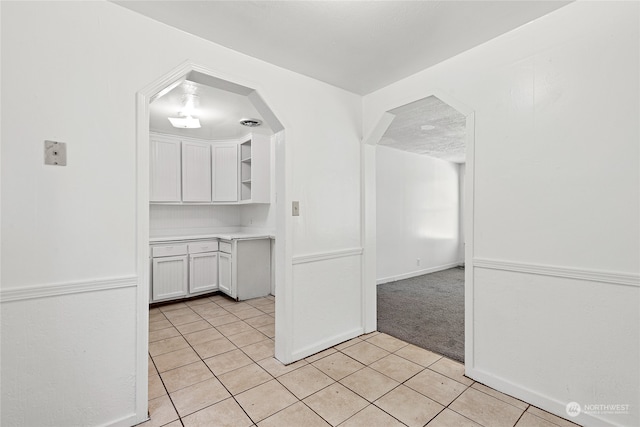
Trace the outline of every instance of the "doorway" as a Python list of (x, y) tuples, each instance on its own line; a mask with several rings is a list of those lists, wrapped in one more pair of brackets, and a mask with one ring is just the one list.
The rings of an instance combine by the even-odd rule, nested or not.
[(365, 217), (365, 275), (375, 297), (369, 293), (368, 304), (374, 305), (378, 330), (461, 362), (472, 361), (467, 355), (472, 346), (469, 328), (472, 323), (471, 305), (472, 283), (469, 273), (472, 247), (472, 216), (473, 190), (471, 181), (473, 164), (473, 112), (448, 96), (431, 95), (387, 111), (365, 143), (364, 175), (365, 179), (365, 206), (376, 214)]
[[(186, 62), (137, 93), (137, 204), (137, 269), (140, 280), (138, 288), (137, 316), (136, 411), (139, 414), (147, 413), (148, 389), (149, 315), (150, 280), (151, 274), (149, 260), (150, 227), (152, 222), (150, 204), (150, 103), (175, 89), (186, 81), (205, 87), (212, 88), (245, 98), (249, 102), (273, 135), (271, 139), (274, 171), (272, 182), (272, 190), (274, 194), (280, 194), (281, 200), (285, 200), (286, 194), (284, 127), (255, 89), (217, 77), (214, 72), (191, 63)], [(268, 223), (272, 225), (276, 244), (272, 251), (274, 261), (270, 264), (280, 266), (273, 278), (273, 288), (269, 290), (279, 295), (286, 292), (287, 271), (291, 269), (291, 262), (284, 259), (291, 256), (286, 249), (290, 240), (290, 229), (283, 203), (275, 203), (275, 196), (271, 208), (254, 208), (246, 217), (250, 225)], [(272, 301), (275, 318), (274, 335), (276, 330), (282, 330), (286, 332), (284, 319), (287, 315), (286, 306), (278, 306), (277, 311)], [(275, 340), (275, 354), (282, 354), (286, 349), (287, 337), (285, 333), (277, 333)], [(194, 214), (197, 218), (207, 206), (202, 205), (195, 207), (200, 211)], [(263, 308), (268, 310), (268, 301), (264, 301)]]

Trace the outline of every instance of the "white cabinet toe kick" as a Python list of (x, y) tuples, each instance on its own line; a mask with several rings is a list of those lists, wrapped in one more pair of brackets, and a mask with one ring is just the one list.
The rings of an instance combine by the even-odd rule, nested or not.
[(177, 300), (219, 291), (237, 300), (244, 300), (269, 295), (271, 291), (271, 238), (237, 239), (200, 239), (172, 241), (158, 241), (151, 244), (150, 253), (151, 282), (150, 287), (150, 303)]

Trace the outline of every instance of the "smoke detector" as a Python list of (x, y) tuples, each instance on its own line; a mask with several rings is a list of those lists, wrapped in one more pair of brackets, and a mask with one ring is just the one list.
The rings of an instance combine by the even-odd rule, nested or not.
[(248, 118), (246, 119), (241, 119), (239, 123), (244, 126), (249, 127), (257, 127), (261, 125), (262, 123), (262, 121), (258, 119), (252, 118)]

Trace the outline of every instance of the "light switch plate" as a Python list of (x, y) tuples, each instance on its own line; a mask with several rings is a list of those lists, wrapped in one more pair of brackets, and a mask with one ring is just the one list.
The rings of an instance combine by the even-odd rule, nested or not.
[(300, 215), (299, 206), (299, 201), (293, 201), (292, 204), (292, 216), (298, 216)]
[(44, 142), (44, 149), (45, 165), (67, 166), (67, 156), (66, 143), (54, 141), (46, 140)]

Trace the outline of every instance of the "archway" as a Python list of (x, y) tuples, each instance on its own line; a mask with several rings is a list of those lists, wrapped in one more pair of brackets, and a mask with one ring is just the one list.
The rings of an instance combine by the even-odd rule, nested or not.
[(465, 197), (464, 196), (465, 214), (464, 223), (466, 242), (464, 249), (465, 277), (464, 294), (464, 328), (465, 342), (464, 349), (465, 369), (468, 370), (473, 367), (473, 337), (472, 333), (473, 317), (473, 283), (472, 279), (473, 263), (473, 221), (474, 191), (473, 187), (474, 167), (474, 111), (445, 93), (431, 92), (390, 109), (384, 112), (371, 132), (363, 141), (362, 167), (363, 218), (362, 216), (363, 230), (364, 264), (363, 273), (364, 280), (363, 299), (366, 330), (375, 330), (377, 326), (377, 304), (376, 297), (377, 275), (377, 257), (376, 172), (376, 147), (396, 116), (391, 111), (402, 106), (431, 96), (435, 96), (464, 115), (466, 132), (465, 140), (466, 150)]
[[(149, 283), (150, 279), (149, 262), (149, 166), (149, 134), (150, 102), (168, 92), (187, 79), (205, 85), (247, 97), (273, 132), (275, 144), (275, 190), (279, 200), (287, 200), (287, 164), (285, 156), (285, 128), (259, 93), (259, 89), (231, 81), (213, 71), (187, 61), (148, 85), (136, 94), (136, 179), (137, 183), (136, 212), (136, 249), (137, 257), (136, 270), (140, 280), (137, 287), (136, 374), (136, 412), (139, 422), (144, 421), (147, 410), (148, 334), (149, 312)], [(288, 307), (286, 295), (291, 281), (291, 230), (284, 202), (276, 202), (275, 213), (275, 235), (276, 239), (275, 262), (277, 266), (275, 278), (275, 293), (281, 295), (276, 306), (276, 323), (275, 353), (277, 358), (285, 361), (290, 357), (291, 337), (288, 319), (291, 311)]]

